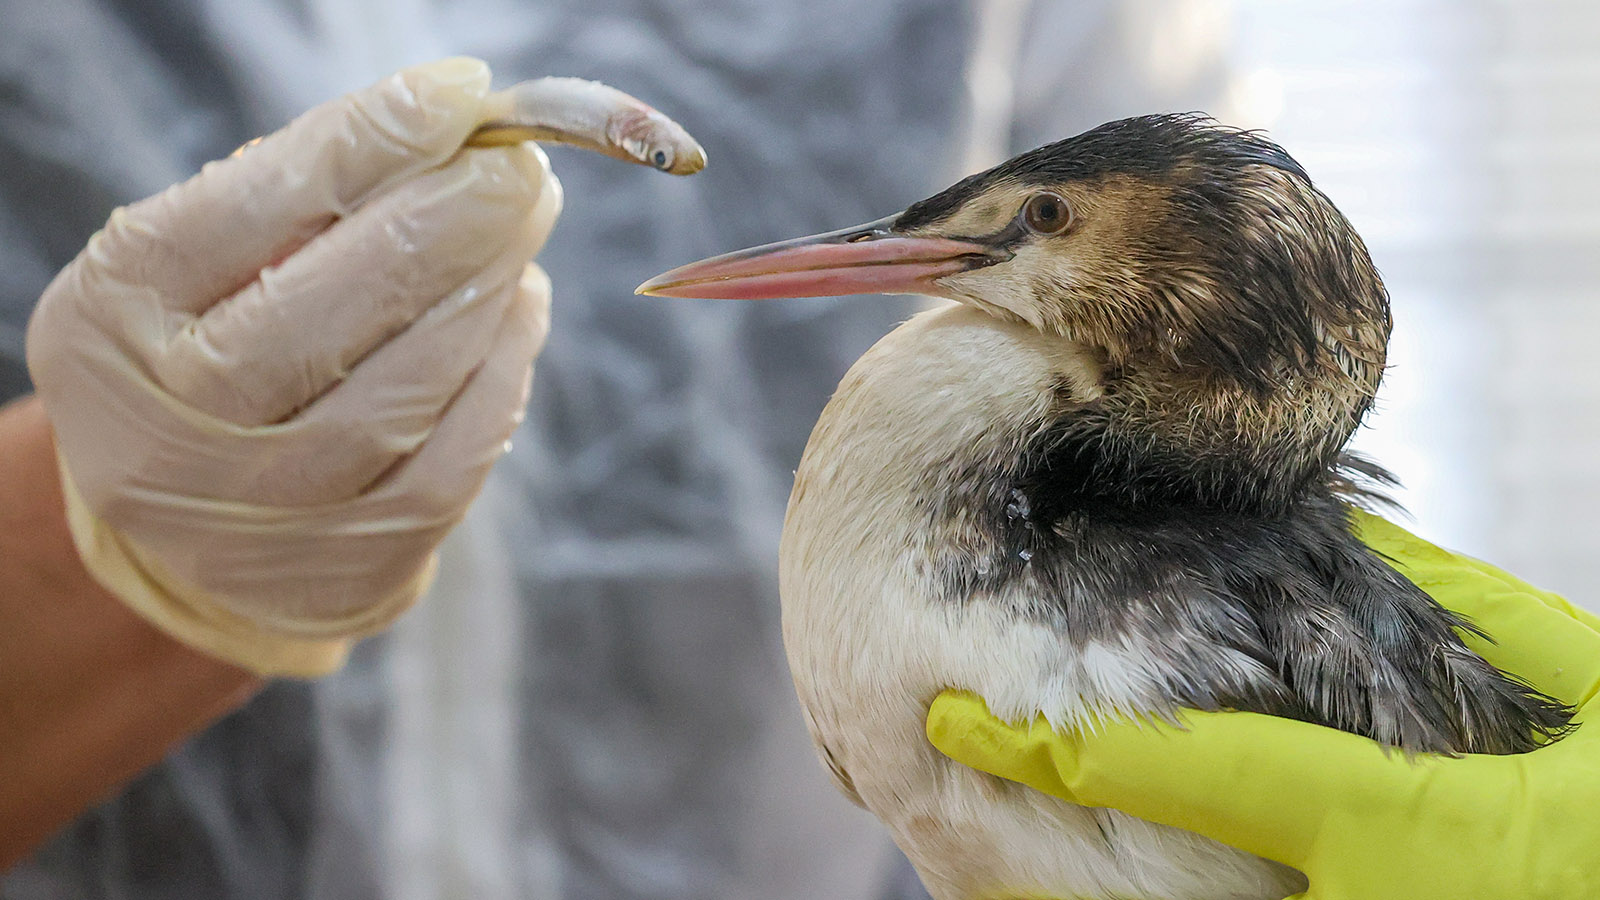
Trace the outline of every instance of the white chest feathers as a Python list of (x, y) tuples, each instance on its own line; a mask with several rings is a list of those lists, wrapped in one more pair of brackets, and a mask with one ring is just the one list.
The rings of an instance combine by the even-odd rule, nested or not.
[(1159, 680), (1153, 652), (1126, 640), (1075, 645), (1045, 623), (1006, 613), (1007, 602), (956, 604), (940, 600), (928, 574), (934, 545), (926, 496), (935, 474), (965, 460), (1014, 453), (1046, 420), (1061, 394), (1093, 398), (1100, 376), (1093, 361), (1070, 345), (954, 305), (919, 315), (879, 342), (849, 372), (816, 426), (796, 476), (780, 551), (784, 638), (797, 691), (819, 749), (845, 790), (883, 821), (937, 900), (1002, 900), (1006, 898), (1103, 898), (1276, 900), (1305, 887), (1299, 873), (1189, 833), (1145, 822), (1116, 812), (1075, 806), (954, 764), (938, 754), (923, 737), (929, 702), (946, 687), (973, 689), (1002, 717), (1018, 721), (1042, 712), (1055, 723), (1070, 723), (1095, 710), (1145, 711)]

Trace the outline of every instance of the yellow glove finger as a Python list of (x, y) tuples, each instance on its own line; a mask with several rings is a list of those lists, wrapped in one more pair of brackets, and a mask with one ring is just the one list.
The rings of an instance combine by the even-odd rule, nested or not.
[(1400, 562), (1412, 573), (1431, 583), (1444, 584), (1448, 579), (1429, 572), (1434, 567), (1462, 564), (1539, 599), (1545, 604), (1600, 632), (1600, 615), (1580, 607), (1553, 593), (1533, 586), (1514, 575), (1475, 558), (1455, 553), (1427, 542), (1385, 519), (1358, 509), (1353, 509), (1352, 520), (1355, 532), (1368, 546)]
[(1600, 615), (1576, 605), (1557, 594), (1533, 586), (1511, 574), (1489, 564), (1470, 557), (1461, 556), (1460, 559), (1480, 572), (1502, 580), (1509, 585), (1541, 600), (1548, 606), (1565, 615), (1581, 622), (1592, 629), (1600, 632)]
[(993, 716), (982, 698), (968, 691), (946, 690), (932, 701), (926, 721), (926, 734), (930, 741), (941, 753), (969, 767), (1030, 786), (1045, 793), (1076, 803), (1084, 803), (1067, 788), (1066, 780), (1077, 768), (1077, 744), (1058, 736), (1041, 716), (1028, 725), (1013, 726)]
[(1468, 645), (1495, 666), (1520, 677), (1566, 703), (1580, 707), (1600, 693), (1600, 620), (1556, 595), (1535, 588), (1487, 564), (1443, 550), (1378, 517), (1359, 512), (1354, 517), (1357, 535), (1373, 549), (1388, 557), (1399, 573), (1411, 580), (1441, 604), (1465, 616), (1491, 637), (1490, 641), (1467, 635)]
[[(1362, 737), (1309, 724), (1254, 714), (1184, 712), (1182, 731), (1163, 723), (1119, 721), (1103, 722), (1088, 739), (1056, 734), (1042, 718), (1015, 728), (991, 715), (981, 699), (966, 692), (945, 692), (932, 703), (926, 732), (936, 748), (956, 761), (1082, 805), (1114, 807), (1144, 819), (1195, 831), (1261, 856), (1302, 869), (1334, 809), (1364, 802), (1351, 792), (1365, 792), (1368, 804), (1380, 803), (1385, 792), (1402, 790), (1409, 773), (1396, 767), (1378, 744)], [(1328, 772), (1350, 772), (1352, 777), (1329, 780)], [(1286, 745), (1299, 752), (1285, 755)]]

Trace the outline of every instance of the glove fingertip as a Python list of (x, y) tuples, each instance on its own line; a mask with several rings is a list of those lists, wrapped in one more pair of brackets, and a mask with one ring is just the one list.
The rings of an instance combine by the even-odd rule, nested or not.
[(471, 92), (481, 97), (487, 95), (491, 79), (491, 72), (487, 63), (478, 58), (466, 56), (453, 56), (410, 67), (401, 71), (399, 75), (425, 99), (437, 90), (459, 90)]
[(481, 119), (484, 99), (488, 92), (491, 75), (486, 62), (468, 57), (453, 57), (401, 70), (350, 96), (350, 103), (345, 113), (352, 136), (371, 144), (383, 157), (400, 148), (425, 161), (435, 163), (454, 153)]
[(463, 128), (476, 127), (490, 86), (491, 74), (488, 65), (481, 60), (469, 57), (452, 57), (402, 70), (378, 88), (379, 92), (389, 92), (392, 100), (418, 117), (412, 128), (427, 134), (430, 125), (448, 123), (451, 132), (461, 132), (459, 137), (452, 135), (452, 140), (458, 143), (464, 139)]
[(925, 733), (932, 744), (944, 754), (953, 758), (962, 750), (977, 724), (988, 722), (1003, 724), (993, 717), (984, 700), (973, 692), (950, 689), (942, 692), (930, 704), (925, 723)]

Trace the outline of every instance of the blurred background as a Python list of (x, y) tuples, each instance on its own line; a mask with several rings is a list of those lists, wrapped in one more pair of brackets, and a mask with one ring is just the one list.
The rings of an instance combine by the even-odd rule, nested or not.
[(501, 84), (549, 73), (601, 78), (668, 111), (709, 148), (710, 169), (684, 181), (558, 148), (550, 153), (567, 190), (567, 212), (541, 259), (557, 285), (553, 337), (538, 366), (530, 416), (464, 527), (450, 540), (434, 595), (392, 634), (363, 644), (348, 670), (316, 684), (280, 682), (84, 818), (0, 882), (5, 900), (57, 898), (694, 898), (894, 900), (921, 894), (877, 825), (824, 782), (795, 708), (778, 642), (776, 543), (790, 476), (813, 420), (844, 369), (916, 304), (881, 298), (738, 305), (637, 299), (631, 287), (666, 267), (718, 251), (877, 218), (1014, 153), (1126, 114), (1203, 108), (1229, 124), (1270, 129), (1363, 233), (1393, 295), (1396, 328), (1381, 406), (1357, 445), (1398, 473), (1418, 531), (1595, 607), (1600, 588), (1595, 449), (1600, 448), (1600, 370), (1590, 357), (1600, 319), (1600, 7), (1589, 0), (816, 0), (51, 0), (0, 0), (0, 401), (26, 390), (21, 337), (32, 302), (116, 205), (157, 191), (306, 108), (408, 64), (457, 53), (487, 58)]

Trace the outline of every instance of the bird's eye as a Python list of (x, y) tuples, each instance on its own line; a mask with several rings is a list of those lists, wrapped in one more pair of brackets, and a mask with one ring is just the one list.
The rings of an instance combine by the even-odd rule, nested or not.
[(654, 154), (653, 159), (654, 165), (659, 168), (664, 168), (667, 164), (667, 155), (665, 151), (658, 149)]
[(1071, 212), (1065, 200), (1056, 194), (1046, 192), (1033, 195), (1025, 203), (1022, 210), (1023, 222), (1030, 231), (1040, 234), (1056, 234), (1065, 230), (1071, 223)]

